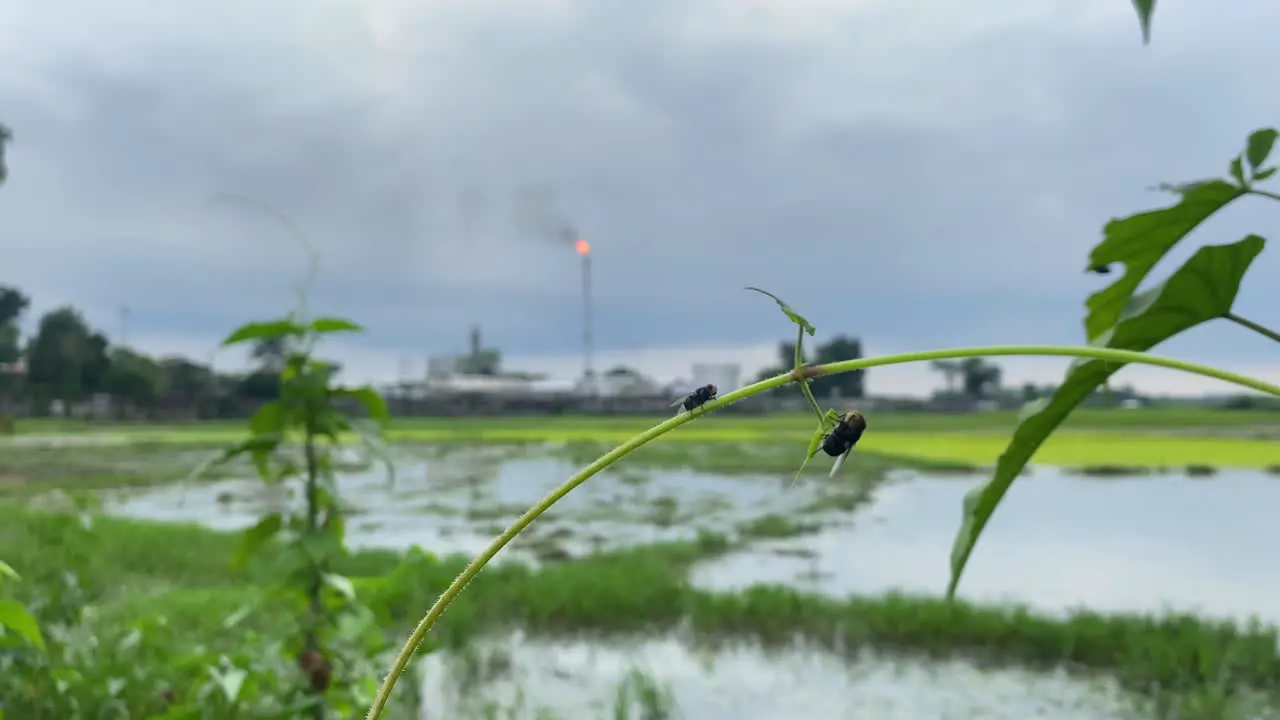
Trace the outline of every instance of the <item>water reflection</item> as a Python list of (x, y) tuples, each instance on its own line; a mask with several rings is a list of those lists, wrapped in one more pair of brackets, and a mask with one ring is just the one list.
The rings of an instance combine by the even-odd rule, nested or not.
[[(500, 529), (579, 469), (555, 457), (518, 456), (508, 448), (470, 448), (432, 457), (411, 457), (398, 462), (394, 487), (380, 469), (343, 473), (338, 484), (349, 511), (348, 540), (353, 547), (402, 549), (416, 544), (439, 554), (479, 552)], [(607, 548), (695, 537), (699, 529), (730, 534), (739, 523), (766, 513), (786, 514), (815, 499), (817, 490), (806, 486), (784, 493), (785, 483), (773, 476), (725, 476), (670, 470), (655, 472), (624, 468), (615, 473), (603, 473), (574, 491), (515, 542), (524, 545), (554, 542), (568, 555), (581, 555)], [(255, 479), (235, 479), (183, 486), (169, 486), (111, 493), (104, 498), (103, 508), (114, 514), (141, 519), (200, 523), (223, 531), (250, 527), (263, 513), (301, 506), (301, 494), (283, 487), (265, 487)]]
[[(695, 651), (670, 638), (623, 643), (529, 641), (519, 636), (501, 643), (481, 645), (466, 658), (429, 656), (424, 675), (425, 719), (480, 717), (486, 708), (498, 709), (496, 717), (535, 718), (542, 709), (553, 709), (557, 718), (616, 717), (616, 688), (637, 670), (671, 696), (676, 712), (669, 716), (704, 720), (767, 720), (873, 718), (884, 720), (927, 718), (1009, 720), (1115, 720), (1142, 717), (1110, 680), (1072, 678), (1062, 673), (1037, 673), (1015, 670), (982, 670), (962, 661), (938, 662), (890, 661), (865, 651), (847, 661), (827, 653), (809, 652), (802, 648), (768, 654), (747, 645), (718, 651)], [(642, 715), (634, 702), (623, 717), (665, 717), (661, 715)]]
[[(1274, 509), (1280, 507), (1280, 483), (1258, 472), (1225, 471), (1210, 480), (1165, 474), (1137, 480), (1085, 480), (1042, 467), (1015, 484), (983, 534), (961, 585), (961, 595), (978, 600), (1023, 602), (1053, 612), (1080, 606), (1107, 611), (1175, 609), (1237, 619), (1255, 615), (1269, 622), (1280, 621), (1280, 576), (1273, 571), (1273, 550), (1280, 542)], [(815, 535), (757, 546), (751, 551), (708, 563), (696, 570), (695, 583), (725, 589), (764, 582), (807, 585), (832, 594), (875, 594), (891, 589), (940, 594), (948, 581), (950, 548), (959, 523), (962, 495), (981, 480), (923, 476), (877, 489), (874, 503), (862, 512), (853, 526), (828, 528)]]

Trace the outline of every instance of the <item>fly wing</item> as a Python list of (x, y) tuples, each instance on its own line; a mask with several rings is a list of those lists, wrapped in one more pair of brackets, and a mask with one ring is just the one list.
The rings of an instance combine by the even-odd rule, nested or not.
[(685, 402), (688, 398), (688, 396), (682, 396), (670, 403), (669, 407), (675, 407)]
[(834, 477), (840, 469), (853, 450), (853, 446), (851, 446), (848, 451), (837, 457), (830, 472), (829, 477)]

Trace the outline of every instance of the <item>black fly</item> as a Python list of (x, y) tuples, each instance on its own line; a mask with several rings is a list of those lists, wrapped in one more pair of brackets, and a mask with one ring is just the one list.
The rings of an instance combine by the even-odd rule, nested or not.
[(709, 384), (698, 388), (686, 396), (671, 403), (672, 407), (680, 405), (684, 411), (692, 411), (697, 408), (716, 398), (717, 392), (717, 387), (713, 384)]
[(839, 419), (831, 431), (824, 437), (821, 448), (825, 453), (837, 459), (831, 471), (831, 476), (835, 475), (855, 446), (867, 428), (867, 423), (863, 414), (855, 410), (847, 412)]

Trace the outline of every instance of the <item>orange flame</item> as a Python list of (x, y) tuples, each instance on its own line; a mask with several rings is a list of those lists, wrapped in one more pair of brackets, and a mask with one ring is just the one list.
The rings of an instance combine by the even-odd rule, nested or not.
[(575, 243), (575, 250), (579, 255), (586, 256), (590, 254), (591, 248), (590, 244), (584, 239), (577, 239)]

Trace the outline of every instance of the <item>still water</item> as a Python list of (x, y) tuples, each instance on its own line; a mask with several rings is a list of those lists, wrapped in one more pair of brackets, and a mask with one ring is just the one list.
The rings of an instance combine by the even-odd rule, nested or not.
[[(1280, 479), (1259, 472), (1227, 471), (1208, 479), (1169, 474), (1133, 479), (1089, 479), (1066, 475), (1049, 468), (1039, 468), (1016, 482), (989, 523), (970, 561), (959, 591), (964, 596), (981, 601), (1025, 603), (1053, 613), (1080, 606), (1106, 611), (1187, 611), (1242, 620), (1254, 615), (1268, 622), (1280, 622), (1280, 574), (1274, 570), (1274, 549), (1280, 546)], [(921, 476), (877, 487), (873, 502), (857, 513), (850, 523), (786, 541), (760, 543), (747, 551), (704, 564), (695, 571), (694, 582), (706, 587), (733, 588), (764, 582), (798, 585), (831, 594), (878, 593), (893, 589), (926, 593), (942, 593), (948, 580), (950, 549), (960, 521), (963, 494), (985, 479)]]
[[(436, 458), (408, 458), (398, 462), (394, 484), (378, 469), (345, 474), (339, 481), (340, 494), (348, 507), (348, 541), (353, 547), (403, 549), (415, 544), (439, 555), (477, 553), (509, 523), (578, 470), (578, 466), (553, 457), (516, 456), (497, 448), (462, 448)], [(784, 493), (787, 484), (778, 476), (723, 476), (685, 471), (631, 469), (599, 475), (569, 494), (498, 558), (529, 558), (520, 552), (520, 545), (541, 537), (554, 536), (568, 555), (581, 555), (605, 549), (695, 537), (699, 529), (730, 534), (738, 524), (767, 513), (790, 514), (816, 496), (810, 489)], [(103, 504), (105, 511), (130, 518), (198, 523), (224, 531), (251, 527), (263, 513), (301, 506), (301, 493), (281, 487), (264, 487), (257, 479), (234, 479), (187, 485), (177, 485), (105, 494)]]
[[(1124, 720), (1148, 717), (1109, 680), (1071, 678), (1064, 674), (980, 669), (962, 661), (922, 662), (883, 658), (865, 651), (846, 659), (802, 648), (766, 653), (748, 646), (701, 652), (668, 637), (620, 644), (532, 641), (518, 636), (484, 646), (464, 659), (438, 654), (430, 656), (423, 674), (424, 702), (423, 720), (490, 717), (537, 718), (551, 708), (556, 718), (684, 718), (702, 720), (844, 720), (848, 718), (972, 720)], [(655, 684), (667, 702), (645, 703), (622, 694), (636, 673)], [(675, 707), (669, 716), (654, 710)]]

